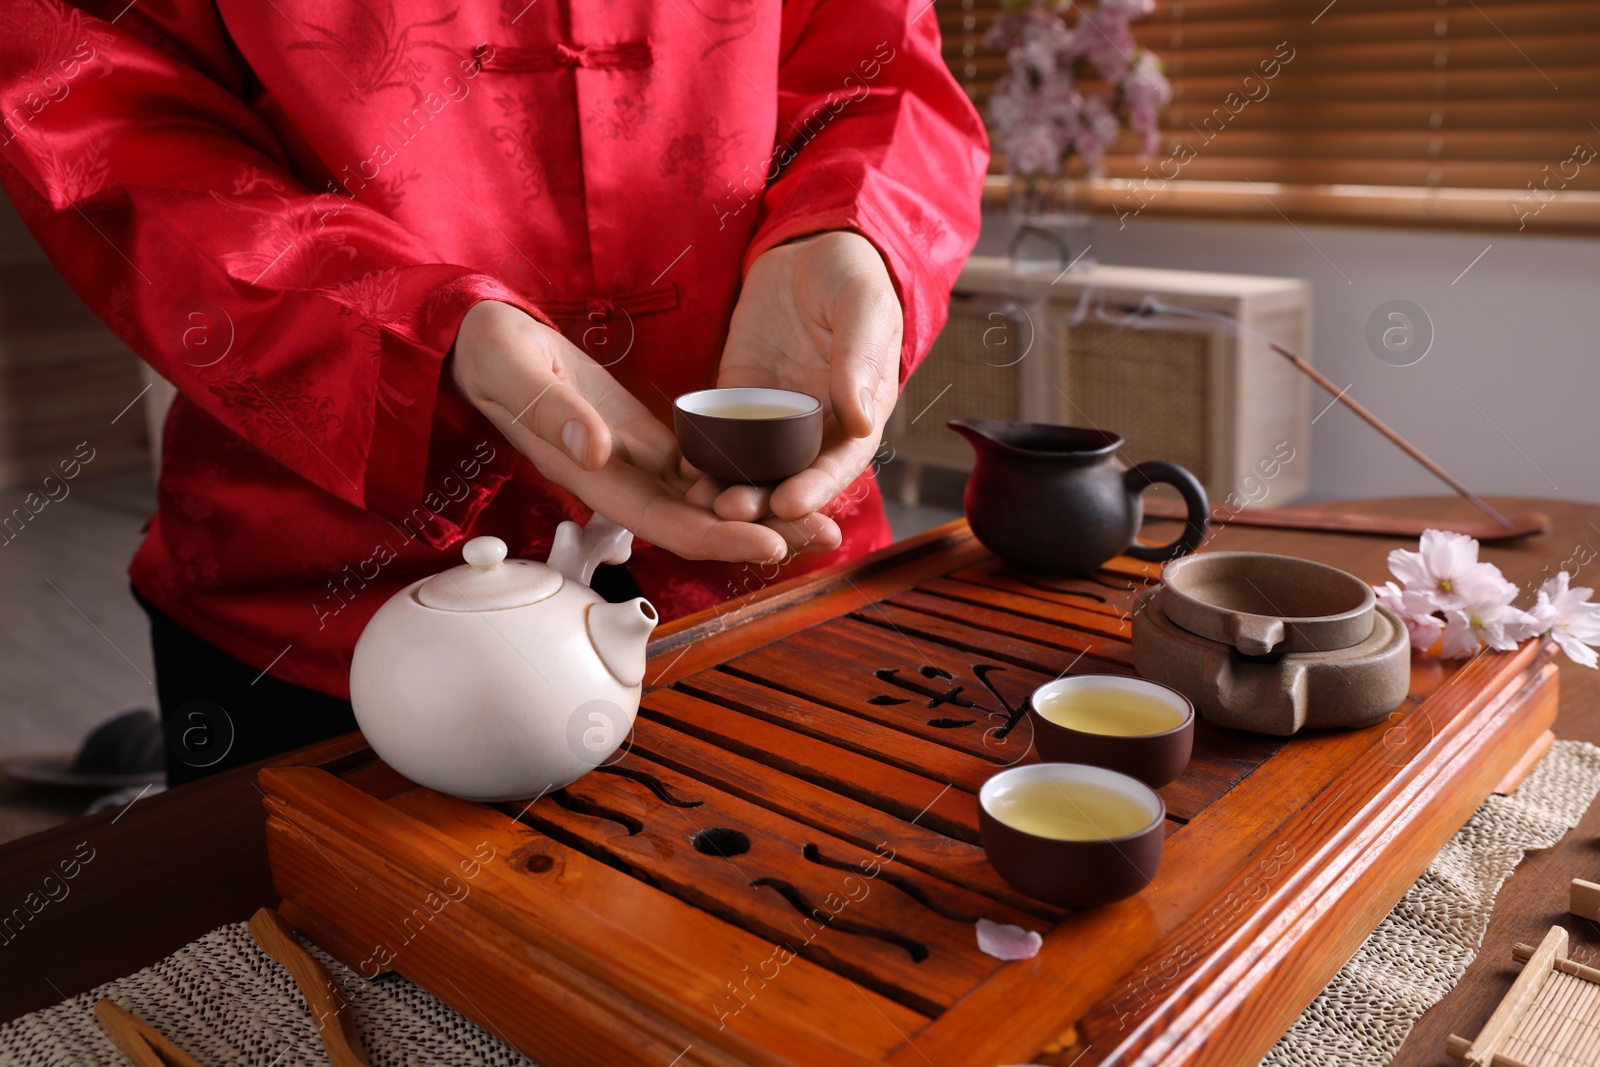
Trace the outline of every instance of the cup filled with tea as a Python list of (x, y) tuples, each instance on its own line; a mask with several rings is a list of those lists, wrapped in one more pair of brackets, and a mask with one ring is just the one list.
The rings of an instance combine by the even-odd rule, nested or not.
[(725, 484), (773, 485), (810, 467), (822, 450), (823, 410), (820, 400), (806, 393), (776, 388), (733, 387), (701, 390), (680, 395), (674, 402), (675, 431), (682, 455), (698, 470)]
[(1186, 696), (1164, 685), (1137, 677), (1091, 674), (1062, 677), (1038, 687), (1029, 699), (1028, 713), (1034, 732), (1034, 743), (1042, 760), (1089, 764), (1118, 771), (1158, 788), (1176, 779), (1187, 766), (1192, 753), (1196, 711)]
[(1165, 806), (1158, 793), (1141, 781), (1107, 768), (1067, 763), (1039, 763), (1008, 768), (990, 777), (979, 791), (980, 842), (996, 871), (1017, 890), (1048, 903), (1069, 908), (1097, 906), (1133, 895), (1150, 882), (1159, 868), (1165, 835)]

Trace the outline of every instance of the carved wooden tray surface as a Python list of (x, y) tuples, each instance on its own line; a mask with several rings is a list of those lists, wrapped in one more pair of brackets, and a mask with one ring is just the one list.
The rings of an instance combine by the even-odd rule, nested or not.
[[(1165, 858), (1154, 884), (1129, 901), (1069, 914), (1015, 893), (991, 869), (978, 845), (976, 790), (999, 766), (1036, 759), (1022, 702), (1035, 686), (1063, 672), (1132, 673), (1128, 614), (1160, 569), (1123, 558), (1082, 579), (1041, 579), (1007, 571), (958, 522), (854, 565), (771, 589), (669, 628), (652, 644), (646, 698), (625, 756), (534, 804), (474, 805), (415, 786), (380, 763), (355, 734), (262, 771), (273, 873), (289, 920), (366, 976), (399, 971), (547, 1067), (583, 1064), (927, 1064), (1255, 1062), (1555, 715), (1555, 670), (1543, 648), (1480, 656), (1466, 665), (1415, 661), (1411, 698), (1389, 722), (1365, 730), (1316, 733), (1283, 740), (1200, 727), (1190, 769), (1162, 792), (1169, 812)], [(981, 916), (1044, 933), (1039, 956), (1009, 964), (979, 952), (973, 923)]]

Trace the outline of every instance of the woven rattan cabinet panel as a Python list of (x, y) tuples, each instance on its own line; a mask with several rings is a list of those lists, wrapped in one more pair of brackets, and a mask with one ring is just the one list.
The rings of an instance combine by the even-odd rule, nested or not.
[(944, 409), (955, 404), (963, 416), (1010, 420), (1044, 416), (1042, 411), (1025, 410), (1024, 365), (1031, 329), (1025, 311), (1013, 302), (958, 298), (952, 301), (948, 323), (903, 392), (898, 411), (901, 438), (920, 454), (937, 456), (942, 463), (960, 466), (968, 447), (945, 426)]
[(1208, 482), (1211, 478), (1210, 338), (1205, 333), (1168, 331), (1154, 332), (1136, 331), (1098, 323), (1088, 323), (1061, 332), (1062, 362), (1065, 367), (1065, 398), (1069, 408), (1069, 421), (1115, 430), (1125, 436), (1124, 458), (1132, 464), (1158, 458), (1180, 463)]
[[(972, 257), (957, 284), (949, 324), (909, 383), (887, 433), (896, 459), (905, 466), (901, 498), (915, 503), (923, 466), (970, 470), (972, 451), (945, 426), (952, 417), (982, 417), (1093, 426), (1122, 434), (1124, 460), (1169, 459), (1193, 470), (1219, 503), (1230, 495), (1260, 503), (1266, 491), (1280, 504), (1305, 492), (1309, 478), (1310, 389), (1291, 367), (1265, 347), (1268, 339), (1310, 358), (1310, 287), (1297, 279), (1111, 267), (1065, 276), (1016, 274), (1002, 258)], [(1259, 475), (1263, 468), (1272, 471), (1270, 487)]]

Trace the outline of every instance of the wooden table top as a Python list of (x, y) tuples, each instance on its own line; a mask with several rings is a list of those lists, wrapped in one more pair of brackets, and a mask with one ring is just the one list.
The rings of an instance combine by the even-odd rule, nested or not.
[[(276, 904), (263, 846), (264, 812), (253, 766), (141, 800), (130, 808), (81, 819), (0, 848), (0, 919), (42, 887), (63, 861), (78, 860), (75, 878), (48, 884), (54, 898), (22, 927), (0, 930), (0, 1020), (34, 1010), (145, 966), (219, 925), (247, 919), (258, 906)], [(1575, 959), (1600, 948), (1600, 926), (1566, 915), (1566, 886), (1571, 877), (1600, 875), (1599, 806), (1558, 847), (1530, 857), (1500, 892), (1483, 951), (1457, 988), (1419, 1023), (1395, 1063), (1443, 1065), (1446, 1033), (1476, 1033), (1516, 976), (1508, 950), (1512, 942), (1534, 940), (1554, 923), (1570, 929)], [(1496, 499), (1501, 510), (1541, 510), (1553, 520), (1550, 534), (1511, 546), (1486, 546), (1482, 554), (1527, 591), (1569, 559), (1568, 569), (1600, 550), (1600, 507), (1552, 501)], [(1210, 544), (1215, 549), (1275, 551), (1328, 562), (1374, 582), (1386, 578), (1386, 553), (1407, 544), (1399, 539), (1234, 527), (1222, 531)], [(1600, 741), (1600, 674), (1562, 661), (1558, 737)], [(1400, 498), (1315, 505), (1314, 510), (1470, 517), (1476, 512), (1462, 501), (1439, 498)], [(1148, 531), (1150, 539), (1169, 535), (1165, 528)]]

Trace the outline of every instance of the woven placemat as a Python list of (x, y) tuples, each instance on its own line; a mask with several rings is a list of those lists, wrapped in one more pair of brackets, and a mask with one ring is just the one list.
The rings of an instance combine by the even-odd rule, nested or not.
[[(1582, 742), (1557, 742), (1512, 797), (1491, 796), (1265, 1059), (1262, 1067), (1306, 1067), (1332, 1064), (1380, 1067), (1391, 1059), (1418, 1018), (1457, 983), (1482, 942), (1496, 893), (1527, 850), (1549, 847), (1579, 821), (1600, 787), (1600, 748)], [(217, 929), (145, 970), (0, 1027), (0, 1064), (21, 1067), (93, 1067), (125, 1061), (99, 1030), (91, 1008), (105, 996), (152, 1024), (203, 1064), (249, 1064), (258, 1067), (324, 1067), (328, 1062), (312, 1018), (289, 974), (257, 947), (243, 923)], [(532, 1062), (399, 975), (367, 980), (312, 945), (308, 946), (347, 991), (362, 1042), (374, 1067), (432, 1064), (522, 1067)]]
[[(217, 928), (151, 967), (0, 1027), (0, 1065), (23, 1067), (102, 1067), (127, 1063), (100, 1030), (91, 1008), (103, 996), (148, 1022), (206, 1067), (249, 1064), (253, 1067), (326, 1067), (329, 1063), (312, 1016), (289, 973), (257, 947), (245, 923)], [(390, 973), (369, 981), (301, 939), (346, 991), (363, 1047), (373, 1067), (421, 1067), (425, 1065), (486, 1065), (490, 1067), (530, 1067), (531, 1061), (404, 978)]]
[(1456, 985), (1481, 947), (1497, 892), (1527, 851), (1549, 848), (1581, 820), (1600, 788), (1600, 748), (1584, 742), (1557, 741), (1513, 795), (1489, 797), (1261, 1063), (1263, 1067), (1321, 1067), (1328, 1064), (1355, 1067), (1383, 1067), (1393, 1058), (1418, 1019)]

